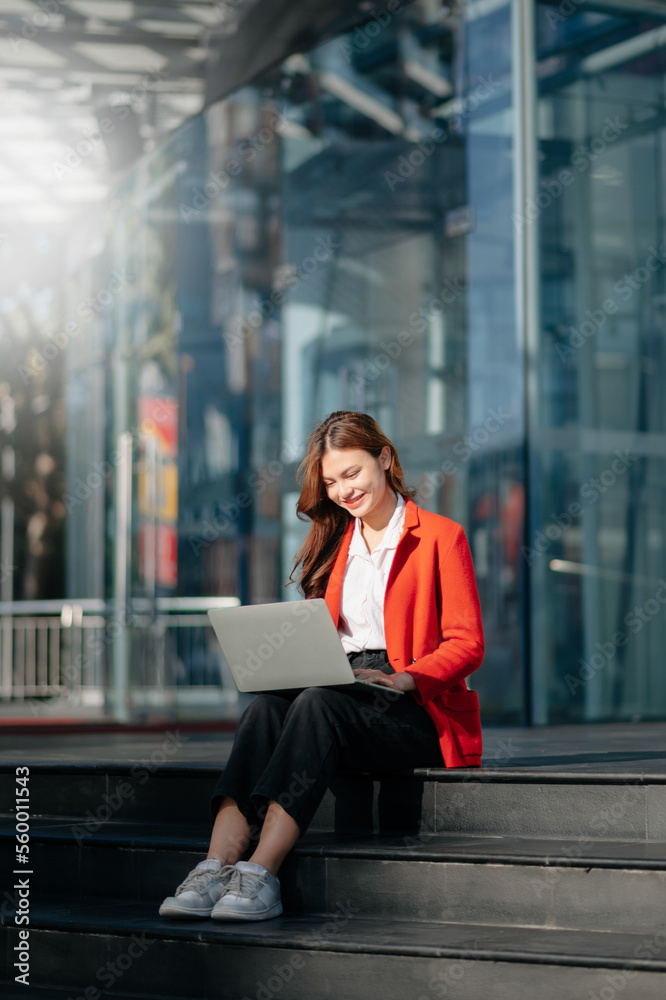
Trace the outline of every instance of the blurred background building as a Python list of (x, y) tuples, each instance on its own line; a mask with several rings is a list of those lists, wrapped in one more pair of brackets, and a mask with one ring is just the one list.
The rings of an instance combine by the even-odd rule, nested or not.
[(215, 598), (250, 603), (297, 598), (287, 579), (306, 526), (295, 517), (297, 469), (309, 431), (333, 409), (369, 411), (395, 442), (418, 504), (462, 522), (473, 551), (487, 637), (485, 666), (472, 678), (487, 722), (535, 724), (666, 718), (666, 463), (665, 198), (666, 158), (666, 1), (414, 0), (410, 3), (330, 0), (0, 0), (0, 705), (5, 714), (34, 717), (78, 713), (134, 720), (155, 712), (212, 717), (236, 711), (236, 693), (204, 617)]

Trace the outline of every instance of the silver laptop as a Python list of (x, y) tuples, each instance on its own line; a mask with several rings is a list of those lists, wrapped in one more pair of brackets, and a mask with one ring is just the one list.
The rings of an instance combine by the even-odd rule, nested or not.
[(324, 599), (305, 600), (242, 606), (209, 610), (208, 614), (239, 691), (251, 693), (316, 686), (337, 686), (344, 685), (375, 688), (385, 692), (394, 691), (400, 695), (404, 693), (380, 684), (357, 680), (344, 650), (337, 630)]

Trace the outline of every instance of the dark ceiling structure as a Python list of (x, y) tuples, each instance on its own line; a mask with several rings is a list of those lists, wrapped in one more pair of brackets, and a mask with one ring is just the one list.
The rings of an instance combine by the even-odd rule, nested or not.
[(115, 178), (192, 115), (304, 46), (349, 27), (383, 4), (363, 0), (147, 0), (0, 0), (0, 216), (6, 224), (39, 221), (43, 223), (65, 221), (79, 207), (104, 201)]

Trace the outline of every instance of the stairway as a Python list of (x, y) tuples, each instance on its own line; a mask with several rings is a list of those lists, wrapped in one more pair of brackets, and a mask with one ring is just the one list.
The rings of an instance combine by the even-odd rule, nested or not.
[(150, 773), (120, 764), (30, 764), (30, 986), (13, 982), (18, 929), (13, 918), (14, 823), (15, 767), (0, 765), (0, 847), (3, 877), (1, 996), (93, 1000), (109, 997), (253, 1000), (359, 1000), (365, 998), (492, 1000), (662, 1000), (666, 993), (666, 777), (655, 775), (579, 774), (522, 770), (454, 771), (422, 769), (382, 779), (340, 774), (324, 799), (311, 828), (280, 871), (285, 915), (256, 925), (162, 920), (157, 906), (203, 856), (209, 831), (208, 802), (218, 771), (211, 766), (153, 766)]

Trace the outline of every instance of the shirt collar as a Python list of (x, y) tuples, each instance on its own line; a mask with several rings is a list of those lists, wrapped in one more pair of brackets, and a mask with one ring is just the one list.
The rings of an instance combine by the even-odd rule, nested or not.
[[(404, 521), (406, 503), (404, 497), (400, 494), (396, 494), (397, 498), (396, 507), (387, 526), (386, 530), (380, 542), (373, 552), (383, 549), (392, 549), (396, 547), (401, 534)], [(361, 555), (369, 558), (371, 554), (369, 553), (361, 532), (360, 518), (356, 517), (348, 556)]]

